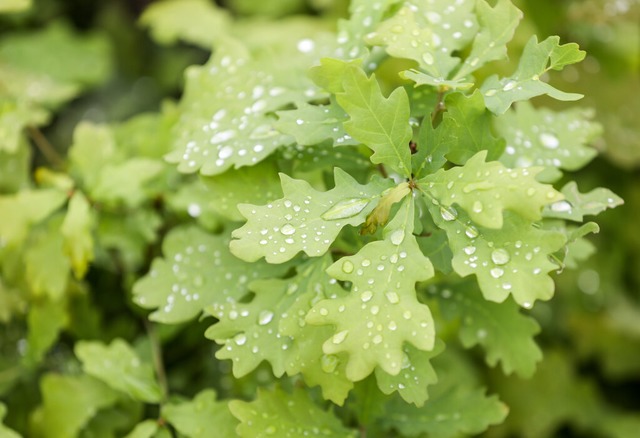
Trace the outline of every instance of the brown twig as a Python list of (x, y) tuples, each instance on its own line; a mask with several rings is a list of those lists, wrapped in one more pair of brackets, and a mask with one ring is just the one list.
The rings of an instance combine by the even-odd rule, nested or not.
[(33, 126), (30, 126), (26, 129), (29, 135), (35, 145), (49, 163), (53, 166), (59, 168), (63, 167), (64, 163), (63, 158), (59, 154), (54, 147), (37, 127)]

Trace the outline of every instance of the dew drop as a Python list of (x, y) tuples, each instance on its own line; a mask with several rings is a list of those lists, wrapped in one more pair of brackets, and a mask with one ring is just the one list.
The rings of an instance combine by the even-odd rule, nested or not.
[(559, 144), (559, 140), (555, 135), (548, 133), (544, 133), (540, 134), (539, 139), (543, 146), (549, 149), (554, 149), (558, 148)]
[(446, 207), (442, 206), (440, 209), (440, 213), (442, 217), (445, 221), (451, 221), (455, 220), (457, 216), (457, 212), (456, 211), (453, 207)]
[(363, 198), (351, 198), (338, 202), (322, 214), (321, 218), (325, 220), (337, 220), (352, 217), (360, 213), (369, 203), (371, 199)]
[(230, 146), (225, 146), (221, 148), (218, 153), (218, 157), (221, 159), (225, 159), (231, 157), (233, 153), (233, 148)]
[(191, 203), (188, 207), (187, 211), (189, 215), (190, 216), (194, 218), (200, 217), (202, 210), (200, 206), (200, 205), (195, 203)]
[(388, 301), (392, 304), (397, 304), (399, 301), (399, 297), (397, 293), (392, 291), (390, 291), (385, 294), (386, 296)]
[(501, 278), (504, 273), (504, 271), (500, 268), (492, 268), (490, 272), (491, 276), (496, 279)]
[(383, 339), (381, 335), (377, 334), (379, 335), (374, 336), (372, 340), (374, 344), (379, 344), (381, 343)]
[(412, 315), (411, 311), (409, 310), (407, 310), (403, 312), (403, 318), (407, 320), (411, 319)]
[(509, 91), (515, 88), (518, 82), (511, 80), (504, 85), (503, 90), (504, 91)]
[(428, 65), (433, 65), (434, 63), (434, 58), (432, 54), (428, 52), (425, 52), (422, 56), (423, 61)]
[(258, 320), (259, 325), (266, 325), (271, 322), (274, 316), (274, 313), (270, 311), (266, 310), (265, 310), (261, 312), (260, 312)]
[(391, 242), (395, 245), (400, 245), (404, 239), (405, 235), (405, 233), (403, 229), (399, 229), (397, 230), (396, 230), (392, 233), (390, 238)]
[(464, 250), (465, 254), (470, 255), (474, 254), (476, 250), (476, 247), (472, 246), (468, 246), (464, 248)]
[(293, 235), (296, 231), (295, 227), (294, 227), (290, 224), (285, 224), (280, 230), (281, 234), (289, 236), (289, 235)]
[(481, 202), (479, 201), (475, 201), (473, 204), (472, 208), (473, 212), (477, 213), (481, 213), (483, 210), (483, 206)]
[(531, 309), (533, 307), (531, 302), (524, 302), (523, 301), (522, 306), (527, 309)]
[(237, 345), (241, 346), (245, 344), (247, 340), (246, 335), (244, 334), (239, 334), (234, 337), (234, 341)]
[(509, 262), (510, 260), (510, 254), (504, 249), (500, 248), (492, 251), (491, 256), (492, 261), (497, 265), (503, 265)]
[(490, 89), (485, 92), (485, 96), (489, 97), (494, 96), (497, 92), (497, 90), (495, 89)]
[(354, 266), (352, 262), (348, 260), (347, 260), (343, 262), (342, 267), (343, 272), (347, 273), (348, 274), (352, 273), (354, 269)]
[(373, 293), (370, 291), (365, 291), (360, 295), (361, 299), (363, 302), (367, 302), (371, 300), (373, 296)]
[(321, 359), (321, 367), (324, 372), (329, 373), (333, 373), (337, 367), (339, 362), (338, 357), (334, 355), (323, 355)]
[(570, 213), (572, 209), (572, 205), (568, 202), (564, 200), (562, 200), (551, 204), (550, 208), (553, 212), (564, 213)]
[(343, 342), (346, 338), (349, 332), (347, 331), (349, 330), (343, 330), (343, 331), (336, 333), (332, 338), (332, 342), (335, 344), (339, 344)]
[(470, 225), (466, 227), (465, 231), (465, 235), (471, 239), (473, 239), (477, 237), (479, 233), (477, 229), (473, 226)]
[(526, 192), (527, 196), (531, 197), (535, 195), (536, 191), (534, 188), (528, 188)]

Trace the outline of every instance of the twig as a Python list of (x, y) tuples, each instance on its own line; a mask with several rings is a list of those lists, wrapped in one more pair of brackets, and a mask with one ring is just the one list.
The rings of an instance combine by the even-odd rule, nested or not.
[(30, 125), (27, 129), (29, 135), (38, 149), (46, 159), (49, 162), (55, 167), (60, 168), (64, 166), (64, 161), (53, 146), (44, 135), (38, 128)]
[(443, 102), (444, 92), (443, 90), (439, 90), (438, 92), (436, 104), (432, 113), (431, 120), (432, 124), (435, 122), (439, 114), (443, 111), (444, 111), (445, 107)]
[(168, 392), (168, 384), (162, 356), (162, 348), (155, 329), (155, 326), (145, 318), (144, 321), (145, 328), (151, 344), (154, 366), (162, 392), (162, 400), (163, 402), (167, 400)]

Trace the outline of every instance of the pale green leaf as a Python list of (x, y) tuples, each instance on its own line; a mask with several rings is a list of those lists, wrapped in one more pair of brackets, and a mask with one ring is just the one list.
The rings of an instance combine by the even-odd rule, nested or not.
[(564, 197), (549, 185), (538, 183), (535, 177), (543, 169), (537, 168), (508, 169), (498, 162), (486, 162), (487, 151), (481, 151), (468, 160), (464, 166), (439, 171), (420, 180), (419, 187), (431, 201), (441, 207), (440, 215), (446, 220), (454, 220), (458, 211), (451, 205), (456, 204), (467, 212), (472, 220), (482, 226), (499, 229), (503, 224), (503, 211), (508, 210), (513, 211), (530, 220), (540, 220), (543, 206), (560, 200)]
[[(11, 152), (0, 150), (0, 193), (13, 193), (28, 187), (30, 181), (31, 165), (31, 149), (23, 135), (18, 141), (16, 150)], [(0, 144), (7, 145), (6, 140), (0, 139)]]
[(335, 167), (335, 188), (326, 192), (317, 192), (305, 181), (292, 179), (281, 173), (282, 186), (284, 197), (263, 206), (243, 204), (237, 206), (243, 216), (249, 220), (240, 228), (233, 231), (230, 247), (233, 254), (247, 261), (254, 261), (264, 256), (269, 263), (282, 263), (294, 257), (298, 252), (302, 251), (311, 256), (318, 256), (325, 253), (342, 228), (347, 225), (355, 226), (361, 224), (374, 206), (377, 199), (390, 182), (377, 178), (366, 185), (361, 185), (339, 168)]
[(362, 65), (362, 61), (358, 59), (357, 60), (347, 61), (331, 58), (322, 58), (319, 65), (314, 66), (309, 69), (309, 77), (322, 89), (333, 94), (344, 92), (344, 77), (349, 70), (353, 68), (357, 68)]
[(147, 158), (132, 158), (119, 164), (109, 164), (103, 165), (95, 186), (90, 192), (92, 198), (99, 202), (110, 204), (122, 203), (129, 207), (134, 208), (138, 206), (146, 199), (150, 197), (150, 190), (147, 185), (161, 173), (165, 166), (161, 161)]
[(22, 437), (18, 433), (4, 425), (3, 422), (7, 412), (7, 408), (4, 403), (0, 402), (0, 436), (7, 438), (18, 438)]
[(112, 388), (130, 395), (133, 399), (151, 403), (158, 403), (162, 398), (162, 391), (155, 377), (152, 365), (142, 361), (134, 350), (122, 339), (117, 338), (109, 345), (94, 341), (79, 341), (75, 344), (74, 351), (83, 366), (83, 370), (88, 374), (104, 382)]
[(308, 146), (319, 144), (326, 140), (330, 140), (337, 146), (358, 144), (344, 131), (343, 124), (348, 118), (343, 109), (332, 101), (331, 104), (323, 106), (317, 105), (310, 105), (306, 103), (301, 103), (296, 110), (282, 111), (277, 113), (279, 120), (275, 125), (280, 131), (293, 137), (297, 144)]
[[(105, 125), (100, 125), (88, 122), (81, 122), (76, 127), (73, 134), (73, 141), (68, 153), (70, 161), (70, 166), (69, 173), (79, 180), (83, 182), (84, 187), (90, 191), (95, 187), (101, 176), (103, 170), (106, 163), (110, 163), (118, 159), (118, 153), (113, 132), (109, 126)], [(128, 185), (120, 180), (121, 185)]]
[[(24, 129), (30, 126), (39, 126), (45, 124), (49, 119), (49, 113), (42, 109), (25, 101), (25, 99), (17, 99), (17, 100), (0, 97), (0, 153), (9, 155), (10, 156), (17, 153), (21, 142)], [(2, 73), (0, 70), (0, 80), (4, 79)]]
[(460, 79), (464, 78), (488, 62), (506, 58), (507, 52), (506, 45), (511, 39), (523, 15), (521, 11), (513, 5), (510, 0), (499, 0), (493, 8), (484, 0), (477, 0), (476, 5), (476, 13), (479, 26), (479, 30), (473, 42), (471, 52), (453, 79)]
[(229, 408), (234, 416), (240, 420), (240, 424), (235, 431), (244, 438), (260, 437), (270, 435), (281, 437), (299, 437), (315, 435), (331, 436), (336, 438), (343, 437), (355, 438), (355, 433), (344, 427), (338, 418), (331, 413), (322, 409), (315, 404), (306, 391), (300, 388), (295, 388), (293, 394), (288, 394), (281, 389), (277, 388), (273, 390), (258, 389), (258, 394), (256, 400), (249, 402), (234, 400), (229, 403)]
[(385, 394), (391, 394), (397, 391), (406, 402), (414, 404), (419, 407), (424, 405), (425, 401), (428, 399), (427, 386), (436, 383), (438, 379), (430, 361), (434, 357), (444, 349), (444, 344), (440, 341), (436, 345), (432, 351), (425, 351), (417, 349), (410, 344), (405, 344), (403, 358), (402, 369), (398, 375), (393, 376), (385, 372), (380, 368), (376, 368), (375, 373), (378, 386), (381, 391)]
[(543, 213), (545, 217), (558, 218), (580, 222), (582, 222), (585, 216), (595, 216), (607, 209), (614, 208), (623, 204), (624, 202), (621, 198), (611, 191), (605, 188), (597, 188), (587, 193), (580, 193), (576, 183), (572, 181), (564, 186), (561, 191), (565, 199), (546, 206)]
[(69, 322), (69, 317), (65, 302), (61, 301), (56, 302), (49, 300), (44, 300), (31, 304), (27, 319), (29, 328), (27, 340), (27, 350), (25, 360), (29, 366), (34, 366), (38, 364), (53, 345), (57, 339), (62, 329), (66, 327)]
[(46, 229), (33, 236), (26, 250), (24, 257), (27, 283), (33, 295), (38, 296), (46, 295), (53, 301), (59, 300), (65, 293), (71, 272), (71, 264), (64, 250), (64, 238), (59, 232), (60, 220), (54, 220), (48, 224)]
[(32, 0), (0, 0), (0, 13), (9, 13), (20, 12), (30, 8), (32, 5)]
[(413, 81), (416, 87), (421, 86), (429, 86), (438, 88), (440, 90), (466, 90), (472, 87), (474, 83), (463, 80), (465, 79), (447, 80), (441, 79), (422, 72), (416, 69), (410, 69), (400, 73), (399, 76), (407, 80)]
[(163, 243), (164, 258), (155, 259), (148, 274), (136, 282), (133, 288), (134, 302), (142, 307), (156, 310), (150, 315), (150, 319), (167, 324), (183, 322), (195, 317), (208, 305), (239, 299), (248, 292), (247, 285), (252, 280), (265, 277), (282, 275), (288, 267), (269, 265), (263, 262), (250, 264), (239, 260), (229, 253), (227, 237), (220, 235), (212, 235), (194, 227), (178, 228), (173, 229), (166, 237)]
[(514, 213), (506, 212), (502, 229), (486, 228), (474, 225), (463, 211), (457, 217), (449, 220), (450, 216), (441, 217), (438, 206), (434, 206), (431, 211), (438, 226), (446, 230), (453, 255), (452, 265), (455, 271), (461, 276), (475, 275), (484, 297), (491, 301), (502, 302), (511, 294), (517, 303), (529, 309), (537, 299), (548, 300), (554, 293), (554, 283), (548, 273), (560, 267), (549, 260), (549, 256), (563, 247), (567, 238), (560, 232), (540, 229), (527, 220)]
[(579, 108), (556, 112), (545, 108), (534, 108), (528, 101), (518, 103), (517, 107), (494, 119), (494, 125), (498, 133), (506, 140), (508, 145), (504, 154), (500, 157), (500, 161), (509, 167), (549, 166), (574, 171), (583, 167), (597, 155), (597, 149), (586, 146), (601, 135), (602, 128), (598, 123), (590, 121), (593, 116), (592, 112)]
[(5, 283), (0, 274), (0, 323), (7, 324), (14, 318), (12, 317), (25, 313), (27, 303), (25, 293), (19, 289)]
[(448, 94), (445, 100), (446, 111), (444, 118), (453, 121), (448, 126), (455, 126), (452, 135), (454, 139), (449, 146), (449, 150), (446, 156), (452, 162), (456, 164), (463, 164), (479, 151), (486, 151), (486, 161), (496, 160), (502, 155), (505, 145), (504, 140), (494, 137), (491, 129), (492, 117), (491, 113), (486, 110), (482, 94), (476, 90), (471, 96), (467, 97), (460, 93)]
[(460, 323), (459, 336), (465, 348), (470, 348), (476, 345), (481, 345), (486, 353), (486, 361), (491, 367), (500, 362), (505, 374), (510, 374), (514, 372), (523, 377), (531, 377), (536, 370), (536, 363), (542, 360), (542, 352), (533, 339), (540, 329), (535, 320), (520, 313), (519, 307), (509, 300), (499, 304), (488, 301), (484, 298), (473, 280), (454, 285), (445, 285), (439, 289), (434, 286), (428, 290), (437, 297), (443, 316), (448, 319), (458, 319)]
[(404, 176), (410, 176), (411, 168), (411, 156), (409, 145), (412, 135), (409, 123), (410, 108), (407, 93), (403, 88), (396, 88), (387, 99), (383, 96), (375, 76), (367, 77), (363, 70), (355, 67), (347, 69), (343, 78), (344, 91), (336, 95), (337, 101), (350, 117), (349, 121), (344, 123), (344, 128), (350, 136), (372, 149), (374, 153), (371, 157), (371, 161), (376, 164), (383, 164)]
[(517, 70), (512, 76), (500, 79), (495, 75), (488, 78), (480, 88), (484, 95), (487, 108), (496, 114), (504, 114), (513, 102), (527, 100), (537, 96), (545, 94), (555, 99), (565, 101), (574, 101), (584, 97), (580, 94), (563, 92), (542, 81), (540, 77), (551, 69), (560, 69), (568, 63), (580, 62), (585, 57), (585, 52), (579, 50), (575, 43), (560, 45), (558, 36), (552, 36), (539, 43), (535, 34), (527, 43), (521, 56)]
[(23, 190), (14, 195), (0, 196), (0, 210), (2, 213), (0, 216), (0, 248), (19, 244), (26, 238), (31, 226), (44, 220), (61, 207), (67, 198), (66, 193), (55, 189), (44, 189), (40, 190)]
[(78, 436), (80, 432), (95, 415), (99, 410), (115, 405), (119, 394), (96, 378), (87, 375), (69, 376), (51, 373), (43, 376), (40, 380), (40, 386), (44, 405), (33, 413), (31, 419), (31, 427), (37, 431), (34, 435), (55, 438), (66, 438)]
[(161, 412), (163, 417), (182, 435), (188, 438), (210, 437), (212, 432), (221, 437), (230, 437), (234, 436), (235, 429), (238, 423), (229, 410), (226, 402), (221, 401), (217, 401), (216, 391), (210, 389), (206, 389), (197, 394), (192, 401), (175, 402), (164, 405)]
[(284, 73), (275, 56), (252, 57), (247, 49), (237, 41), (226, 40), (219, 45), (209, 62), (203, 66), (193, 66), (187, 69), (185, 90), (180, 105), (182, 114), (175, 126), (174, 151), (166, 156), (167, 161), (178, 164), (179, 172), (190, 173), (199, 171), (205, 175), (217, 175), (232, 167), (250, 166), (262, 160), (279, 147), (293, 142), (293, 138), (274, 129), (275, 118), (273, 112), (289, 105), (313, 99), (317, 94), (308, 80), (297, 68)]
[(229, 31), (230, 19), (226, 13), (212, 2), (207, 0), (167, 0), (153, 3), (147, 7), (140, 17), (139, 21), (142, 26), (150, 28), (151, 34), (156, 41), (163, 44), (174, 44), (180, 40), (197, 45), (207, 50), (211, 49), (214, 43), (220, 36)]
[(360, 231), (361, 234), (374, 234), (379, 226), (384, 226), (388, 221), (393, 205), (399, 202), (408, 196), (411, 192), (409, 184), (405, 182), (383, 192), (380, 200), (376, 206), (367, 217), (365, 222)]
[(70, 260), (76, 278), (83, 278), (86, 273), (89, 264), (94, 258), (94, 244), (92, 235), (93, 223), (93, 218), (91, 208), (85, 196), (80, 191), (76, 191), (70, 200), (68, 210), (61, 228), (61, 232), (64, 238), (64, 251)]
[(158, 422), (154, 420), (146, 420), (136, 425), (134, 429), (129, 432), (124, 438), (153, 438), (158, 430)]
[(349, 353), (349, 360), (346, 370), (347, 377), (354, 381), (362, 380), (377, 367), (394, 376), (401, 372), (403, 364), (403, 343), (409, 342), (419, 349), (428, 351), (433, 349), (435, 336), (433, 322), (429, 308), (417, 301), (415, 293), (415, 282), (430, 279), (434, 273), (430, 261), (421, 254), (413, 232), (414, 215), (413, 200), (408, 197), (395, 217), (385, 229), (385, 239), (367, 244), (356, 255), (344, 257), (335, 262), (326, 272), (338, 280), (352, 282), (351, 293), (344, 297), (338, 297), (318, 302), (307, 315), (307, 322), (316, 325), (335, 325), (334, 335), (325, 341), (323, 349), (326, 354)]

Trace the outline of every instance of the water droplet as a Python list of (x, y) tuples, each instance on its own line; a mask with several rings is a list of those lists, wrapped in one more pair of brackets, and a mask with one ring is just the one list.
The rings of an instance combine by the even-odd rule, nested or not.
[(234, 151), (232, 147), (230, 146), (224, 146), (219, 150), (218, 155), (219, 158), (224, 159), (231, 157)]
[(490, 272), (491, 276), (496, 279), (501, 278), (504, 273), (504, 271), (500, 268), (492, 268)]
[(495, 89), (490, 89), (485, 92), (485, 96), (489, 97), (494, 96), (497, 92), (497, 90)]
[(361, 299), (363, 302), (367, 302), (371, 300), (373, 296), (373, 293), (370, 291), (363, 291), (361, 295)]
[(517, 86), (517, 82), (512, 80), (510, 80), (504, 85), (503, 90), (504, 91), (509, 91), (513, 89)]
[(467, 226), (466, 227), (465, 232), (466, 236), (472, 239), (476, 238), (479, 234), (478, 229), (471, 225)]
[(452, 221), (456, 219), (457, 215), (457, 211), (452, 207), (447, 207), (443, 206), (440, 208), (440, 212), (442, 217), (445, 221)]
[(522, 306), (527, 309), (531, 309), (533, 307), (531, 302), (524, 302), (523, 301)]
[(543, 146), (549, 149), (554, 149), (558, 148), (559, 144), (559, 140), (555, 135), (548, 133), (544, 133), (540, 134), (539, 139)]
[(481, 202), (479, 201), (475, 201), (473, 204), (472, 208), (473, 212), (477, 213), (481, 213), (483, 209), (483, 206)]
[(383, 339), (381, 335), (377, 334), (379, 335), (374, 336), (372, 340), (374, 344), (379, 344), (381, 343)]
[(200, 216), (202, 211), (200, 205), (195, 203), (191, 203), (188, 207), (187, 211), (190, 217), (196, 218)]
[(347, 260), (343, 262), (342, 267), (343, 272), (347, 273), (348, 274), (353, 272), (354, 268), (354, 266), (352, 262), (348, 260)]
[(403, 229), (399, 229), (397, 230), (396, 230), (392, 233), (390, 238), (391, 242), (395, 245), (400, 245), (404, 239), (405, 235), (405, 233)]
[(434, 63), (434, 58), (432, 54), (428, 52), (425, 52), (422, 56), (423, 61), (428, 65), (433, 65)]
[(388, 325), (389, 330), (395, 331), (397, 328), (397, 323), (396, 325), (395, 321), (390, 321)]
[(363, 198), (351, 198), (338, 202), (322, 214), (321, 218), (325, 220), (334, 220), (352, 217), (360, 213), (369, 203), (371, 199)]
[(502, 284), (502, 288), (505, 290), (511, 290), (512, 286), (511, 283), (506, 282)]
[(308, 53), (312, 51), (314, 49), (315, 45), (314, 41), (310, 39), (303, 39), (298, 42), (297, 47), (298, 50), (303, 53)]
[(380, 309), (379, 306), (375, 305), (373, 307), (372, 305), (370, 312), (372, 313), (370, 314), (376, 315), (378, 314)]
[(339, 362), (339, 360), (337, 356), (333, 355), (323, 355), (321, 358), (321, 367), (324, 372), (329, 373), (333, 373), (337, 367)]
[(534, 188), (528, 188), (526, 192), (527, 196), (531, 197), (535, 195), (536, 191)]
[(266, 310), (260, 312), (258, 320), (259, 325), (265, 325), (271, 322), (274, 316), (274, 313), (270, 311)]
[(280, 230), (281, 234), (286, 235), (293, 235), (296, 231), (295, 227), (294, 227), (290, 224), (285, 224)]
[(241, 333), (242, 334), (239, 334), (234, 337), (234, 341), (237, 345), (241, 346), (245, 344), (247, 340), (246, 335)]
[(504, 249), (500, 248), (492, 251), (491, 256), (492, 261), (497, 265), (503, 265), (509, 262), (510, 260), (510, 254)]
[(476, 250), (476, 247), (472, 246), (468, 246), (464, 248), (464, 250), (465, 254), (470, 255), (474, 254)]
[(385, 294), (386, 296), (388, 301), (392, 304), (397, 304), (399, 301), (399, 297), (397, 293), (392, 291), (390, 291)]
[(326, 308), (320, 308), (319, 313), (323, 316), (327, 316), (329, 312), (328, 311)]
[(339, 344), (343, 342), (346, 338), (349, 332), (348, 330), (343, 330), (343, 331), (336, 333), (332, 338), (332, 342), (335, 344)]
[(411, 319), (412, 315), (411, 311), (409, 310), (407, 310), (403, 312), (403, 318), (407, 320)]
[(568, 202), (564, 200), (562, 200), (551, 204), (550, 208), (553, 212), (566, 213), (570, 213), (572, 209), (572, 205)]

